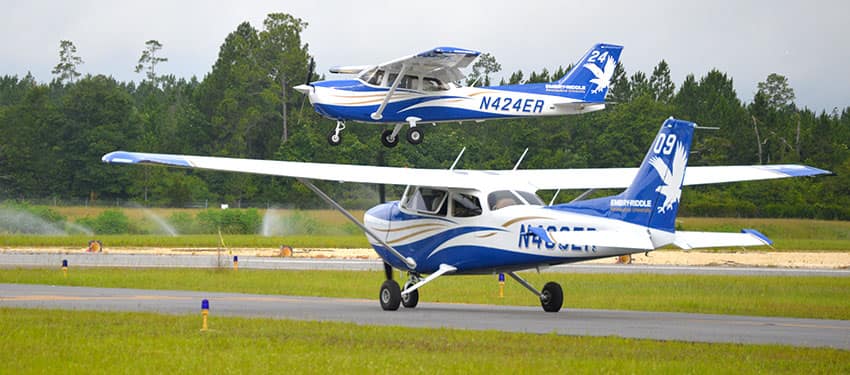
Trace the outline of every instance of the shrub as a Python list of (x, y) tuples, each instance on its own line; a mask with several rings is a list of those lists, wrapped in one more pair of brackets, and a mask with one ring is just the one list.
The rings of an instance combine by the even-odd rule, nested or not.
[(196, 227), (195, 221), (191, 214), (184, 212), (174, 212), (168, 219), (169, 225), (170, 223), (179, 234), (194, 234), (198, 233), (198, 229)]
[(65, 217), (51, 209), (43, 206), (31, 206), (25, 203), (4, 202), (0, 207), (0, 232), (15, 233), (50, 234), (62, 234), (64, 225)]
[(77, 223), (89, 228), (97, 234), (124, 234), (130, 232), (130, 226), (129, 219), (123, 212), (116, 210), (106, 210), (99, 215), (93, 218), (86, 217), (78, 220)]
[(209, 209), (198, 213), (196, 219), (197, 225), (202, 233), (217, 233), (220, 229), (222, 233), (233, 234), (253, 234), (258, 232), (261, 223), (261, 219), (257, 209), (252, 208), (250, 209), (226, 209), (222, 210), (216, 209)]

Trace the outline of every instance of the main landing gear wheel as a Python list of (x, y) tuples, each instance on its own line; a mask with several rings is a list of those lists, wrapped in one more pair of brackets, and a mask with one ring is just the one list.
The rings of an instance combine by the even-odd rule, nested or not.
[(341, 136), (336, 130), (332, 130), (328, 135), (327, 139), (329, 144), (332, 146), (338, 146), (341, 142)]
[(420, 144), (423, 140), (423, 133), (421, 129), (417, 128), (410, 128), (407, 133), (407, 139), (410, 144), (416, 145)]
[[(419, 299), (419, 293), (418, 289), (404, 295), (402, 295), (401, 298), (402, 305), (406, 308), (414, 308), (417, 306)], [(404, 285), (404, 290), (415, 284), (409, 281)]]
[(386, 311), (394, 311), (398, 309), (402, 299), (401, 292), (398, 284), (393, 280), (386, 280), (381, 287), (379, 297), (382, 309)]
[(395, 147), (398, 144), (399, 140), (398, 134), (394, 137), (392, 136), (393, 130), (387, 130), (383, 131), (381, 135), (381, 141), (383, 145), (389, 148)]
[(545, 312), (557, 312), (561, 309), (563, 302), (563, 292), (561, 287), (558, 283), (552, 282), (548, 282), (544, 287), (541, 293), (540, 300), (541, 298), (541, 304)]

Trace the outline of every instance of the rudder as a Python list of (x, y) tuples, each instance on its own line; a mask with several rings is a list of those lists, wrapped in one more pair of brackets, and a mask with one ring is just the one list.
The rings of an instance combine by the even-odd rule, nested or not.
[(616, 219), (670, 232), (675, 232), (675, 224), (693, 133), (696, 123), (675, 119), (671, 117), (664, 122), (649, 149), (633, 181), (625, 191), (617, 195), (559, 205), (557, 209), (582, 212)]
[(546, 85), (546, 91), (553, 94), (589, 102), (599, 103), (604, 102), (607, 93), (623, 46), (601, 43), (593, 46), (565, 76), (558, 80)]

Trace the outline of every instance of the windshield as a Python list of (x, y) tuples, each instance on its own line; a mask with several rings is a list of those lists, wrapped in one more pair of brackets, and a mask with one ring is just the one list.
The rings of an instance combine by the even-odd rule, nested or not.
[(368, 83), (374, 85), (378, 85), (378, 86), (382, 85), (384, 76), (384, 71), (377, 68), (372, 68), (362, 73), (359, 78)]

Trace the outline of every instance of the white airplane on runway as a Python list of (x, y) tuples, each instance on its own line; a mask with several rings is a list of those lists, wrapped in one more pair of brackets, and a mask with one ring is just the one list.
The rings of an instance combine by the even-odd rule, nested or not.
[(491, 119), (578, 114), (605, 109), (604, 100), (623, 46), (596, 43), (587, 53), (566, 75), (555, 82), (483, 87), (462, 87), (455, 84), (466, 76), (459, 70), (465, 68), (479, 56), (480, 52), (452, 47), (441, 47), (374, 66), (352, 66), (331, 68), (332, 73), (357, 74), (357, 79), (327, 80), (296, 86), (296, 90), (307, 95), (316, 112), (337, 122), (337, 126), (328, 135), (328, 142), (334, 146), (341, 143), (341, 133), (347, 120), (367, 123), (394, 124), (393, 129), (381, 133), (381, 143), (387, 147), (396, 147), (402, 126), (408, 124), (407, 140), (412, 144), (420, 144), (424, 137), (419, 123), (457, 122), (470, 120), (482, 121)]
[[(755, 230), (744, 230), (740, 233), (721, 233), (676, 231), (675, 224), (682, 186), (817, 175), (830, 172), (802, 165), (714, 166), (686, 168), (695, 123), (670, 118), (664, 122), (639, 168), (524, 170), (443, 170), (366, 166), (139, 153), (118, 151), (104, 155), (103, 162), (122, 164), (147, 164), (292, 177), (296, 178), (337, 209), (363, 230), (374, 248), (384, 261), (387, 279), (380, 288), (380, 304), (384, 310), (397, 310), (400, 303), (411, 309), (418, 304), (419, 288), (443, 275), (506, 273), (540, 298), (543, 309), (548, 312), (559, 312), (563, 301), (562, 288), (556, 282), (547, 283), (540, 292), (517, 275), (516, 271), (599, 258), (649, 251), (672, 244), (684, 249), (714, 247), (770, 245), (770, 240)], [(379, 205), (367, 211), (363, 224), (313, 184), (312, 180), (408, 185), (401, 200)], [(543, 189), (625, 188), (619, 195), (547, 206), (534, 192)], [(408, 277), (402, 290), (393, 278), (392, 267), (407, 271)]]

